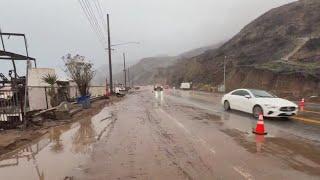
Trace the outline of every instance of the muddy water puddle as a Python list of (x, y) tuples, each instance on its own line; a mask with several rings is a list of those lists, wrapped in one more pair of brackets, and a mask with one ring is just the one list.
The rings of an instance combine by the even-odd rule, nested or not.
[[(199, 109), (195, 109), (180, 105), (180, 109), (183, 113), (188, 114), (194, 124), (201, 122), (205, 126), (209, 126), (213, 129), (218, 128), (219, 131), (232, 138), (234, 142), (251, 154), (255, 157), (266, 157), (273, 160), (279, 164), (290, 169), (293, 169), (299, 172), (305, 173), (316, 177), (320, 175), (320, 156), (319, 152), (320, 147), (319, 141), (314, 141), (311, 139), (304, 138), (289, 131), (284, 131), (280, 128), (276, 127), (275, 124), (285, 125), (295, 129), (295, 125), (290, 120), (274, 119), (266, 119), (267, 130), (271, 130), (266, 136), (256, 135), (252, 133), (252, 129), (256, 126), (256, 120), (236, 112), (237, 113), (221, 113), (217, 114), (209, 113), (204, 110)], [(303, 127), (308, 130), (316, 127)], [(196, 125), (190, 125), (194, 127)], [(302, 131), (301, 134), (305, 134)]]
[(23, 147), (4, 156), (0, 160), (0, 179), (6, 179), (10, 180), (21, 179), (37, 179), (42, 180), (59, 179), (63, 179), (68, 176), (71, 176), (79, 171), (85, 171), (82, 166), (90, 156), (92, 152), (94, 143), (100, 140), (101, 137), (105, 135), (111, 125), (116, 119), (111, 112), (110, 112), (105, 108), (100, 113), (89, 119), (82, 119), (75, 123), (52, 128), (49, 132), (34, 142)]
[(282, 162), (292, 168), (298, 171), (314, 176), (320, 176), (320, 153), (319, 155), (320, 144), (314, 141), (300, 138), (295, 136), (291, 137), (281, 138), (283, 137), (273, 137), (261, 135), (254, 135), (242, 132), (236, 129), (222, 129), (219, 131), (223, 132), (234, 139), (234, 141), (249, 152), (253, 154), (257, 154), (271, 158), (277, 159), (277, 161)]

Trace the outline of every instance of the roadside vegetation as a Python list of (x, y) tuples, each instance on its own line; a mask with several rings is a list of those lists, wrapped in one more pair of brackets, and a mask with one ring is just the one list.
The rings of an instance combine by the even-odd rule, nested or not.
[(88, 61), (84, 56), (77, 55), (73, 56), (70, 54), (68, 54), (62, 58), (64, 60), (66, 68), (65, 71), (74, 82), (76, 83), (79, 90), (81, 96), (84, 96), (89, 95), (89, 90), (91, 81), (95, 75), (95, 71), (93, 69), (93, 64)]

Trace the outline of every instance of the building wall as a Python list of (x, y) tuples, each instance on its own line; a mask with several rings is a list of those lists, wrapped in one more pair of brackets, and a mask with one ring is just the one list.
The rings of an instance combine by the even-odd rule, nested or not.
[(106, 94), (106, 87), (104, 86), (92, 86), (94, 87), (90, 87), (89, 91), (91, 95), (91, 97), (95, 97), (102, 96)]
[[(30, 110), (35, 110), (46, 109), (47, 107), (46, 97), (45, 88), (49, 86), (50, 85), (46, 83), (41, 79), (48, 74), (53, 75), (55, 74), (55, 70), (50, 68), (30, 68), (28, 74), (28, 92), (29, 104)], [(50, 102), (50, 98), (48, 95), (47, 99), (48, 101), (48, 108), (52, 107), (51, 106)]]

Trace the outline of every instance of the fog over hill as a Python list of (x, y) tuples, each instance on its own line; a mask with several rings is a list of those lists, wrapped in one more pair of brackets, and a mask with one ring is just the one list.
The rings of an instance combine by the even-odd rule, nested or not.
[[(271, 9), (247, 25), (238, 33), (229, 40), (224, 43), (219, 43), (209, 46), (191, 50), (176, 56), (168, 56), (145, 58), (132, 66), (132, 79), (138, 84), (144, 84), (165, 83), (177, 86), (184, 81), (189, 81), (200, 87), (204, 85), (209, 86), (216, 87), (222, 84), (223, 76), (223, 61), (226, 60), (227, 68), (227, 83), (226, 85), (228, 90), (241, 87), (268, 89), (276, 92), (280, 94), (288, 94), (297, 97), (303, 94), (312, 95), (318, 95), (320, 87), (319, 83), (320, 79), (320, 1), (316, 0), (302, 0)], [(115, 80), (119, 82), (123, 82), (123, 75), (121, 67), (119, 73), (115, 73)]]
[[(205, 52), (205, 51), (215, 49), (222, 45), (224, 43), (219, 43), (211, 45), (202, 47), (195, 49), (190, 50), (180, 54), (176, 56), (160, 56), (145, 58), (141, 60), (136, 64), (130, 66), (130, 72), (131, 80), (136, 84), (144, 85), (149, 84), (160, 83), (166, 83), (166, 76), (161, 74), (169, 67), (182, 60), (186, 58), (191, 58), (199, 55)], [(116, 81), (123, 83), (124, 79), (123, 70), (122, 72), (115, 74), (114, 78), (115, 78)]]
[(307, 95), (320, 94), (320, 58), (320, 1), (316, 0), (302, 0), (272, 9), (250, 23), (244, 27), (241, 31), (228, 41), (218, 48), (204, 51), (192, 57), (180, 56), (172, 66), (164, 69), (160, 69), (159, 73), (153, 75), (155, 83), (159, 79), (169, 84), (177, 86), (184, 81), (190, 81), (199, 84), (216, 87), (222, 83), (223, 77), (223, 62), (226, 57), (227, 71), (227, 90), (241, 87), (269, 89), (280, 93), (298, 97), (302, 94)]

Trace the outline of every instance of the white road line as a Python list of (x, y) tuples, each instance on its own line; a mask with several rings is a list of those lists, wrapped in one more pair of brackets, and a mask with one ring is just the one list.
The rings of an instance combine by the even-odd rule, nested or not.
[(247, 180), (253, 180), (253, 179), (252, 175), (244, 170), (243, 168), (239, 167), (233, 167), (233, 169), (241, 175)]
[(208, 150), (215, 154), (216, 153), (213, 147), (212, 147), (203, 139), (199, 137), (198, 138), (199, 140), (203, 145), (204, 146), (208, 149), (210, 149)]
[[(212, 148), (210, 145), (210, 144), (203, 139), (194, 135), (181, 123), (176, 119), (162, 109), (158, 109), (180, 127), (195, 140), (199, 142), (205, 147), (213, 154), (217, 154), (216, 153), (213, 146)], [(232, 168), (247, 180), (253, 180), (253, 176), (243, 168), (241, 167), (236, 167), (236, 166)]]
[[(201, 138), (194, 135), (181, 123), (176, 119), (162, 109), (158, 109), (180, 127), (195, 140), (199, 142), (205, 147), (213, 154), (216, 154), (214, 147), (210, 146), (210, 144), (208, 142)], [(252, 180), (254, 179), (252, 175), (243, 168), (239, 166), (234, 166), (233, 169), (247, 180)]]
[(174, 122), (188, 134), (190, 135), (192, 139), (199, 142), (212, 153), (214, 154), (216, 153), (214, 149), (214, 147), (210, 146), (210, 144), (203, 139), (194, 135), (181, 123), (176, 119), (162, 109), (159, 109), (159, 110)]

